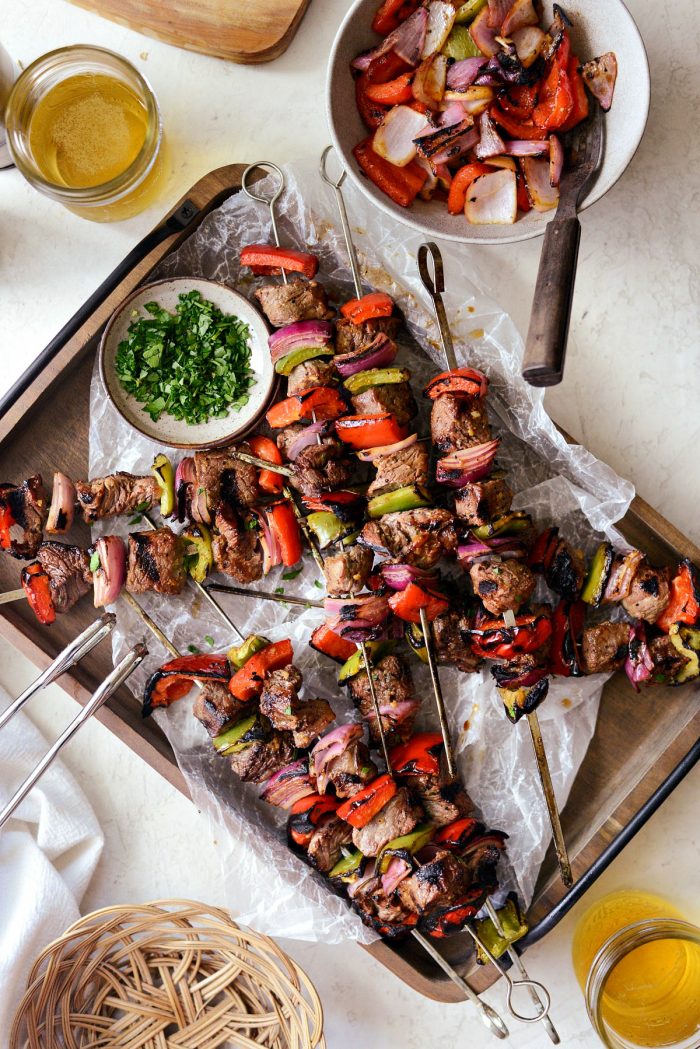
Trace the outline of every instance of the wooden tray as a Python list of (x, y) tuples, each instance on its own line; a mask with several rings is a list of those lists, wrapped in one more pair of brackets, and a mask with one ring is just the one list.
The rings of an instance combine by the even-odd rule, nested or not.
[[(525, 946), (548, 932), (633, 836), (700, 757), (700, 688), (654, 689), (636, 696), (622, 673), (606, 684), (596, 731), (562, 817), (577, 882), (567, 894), (558, 878), (552, 850), (545, 860), (530, 914), (531, 928)], [(165, 219), (100, 287), (0, 404), (0, 479), (18, 480), (39, 470), (47, 479), (59, 465), (72, 477), (88, 476), (88, 392), (99, 333), (116, 305), (192, 232), (205, 215), (239, 188), (243, 165), (219, 168), (199, 181)], [(24, 601), (1, 607), (0, 633), (41, 668), (96, 615), (89, 602), (84, 601), (48, 629), (40, 626)], [(188, 793), (172, 751), (152, 719), (142, 721), (138, 705), (125, 687), (98, 716), (107, 726), (180, 791)], [(622, 533), (658, 563), (675, 563), (682, 555), (700, 563), (700, 550), (638, 497), (621, 524)], [(411, 940), (394, 948), (379, 942), (367, 950), (408, 984), (431, 998), (445, 1002), (460, 1000), (459, 992)], [(83, 702), (112, 666), (104, 645), (61, 682), (77, 701)], [(458, 968), (467, 970), (472, 960), (466, 936), (456, 936), (440, 947)], [(5, 556), (0, 561), (0, 589), (17, 588), (20, 563)], [(493, 970), (480, 968), (470, 978), (477, 990), (494, 982)], [(76, 525), (76, 541), (88, 542), (87, 528)]]

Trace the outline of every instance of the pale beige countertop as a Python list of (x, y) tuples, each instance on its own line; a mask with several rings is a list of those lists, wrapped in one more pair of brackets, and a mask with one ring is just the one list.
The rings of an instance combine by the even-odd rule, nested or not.
[[(547, 407), (557, 422), (636, 485), (638, 492), (695, 541), (700, 542), (697, 497), (700, 479), (700, 372), (697, 249), (700, 227), (697, 204), (698, 136), (691, 133), (700, 100), (695, 62), (700, 46), (697, 12), (691, 0), (661, 5), (648, 0), (629, 0), (646, 42), (652, 67), (652, 107), (646, 137), (625, 178), (582, 219), (583, 233), (565, 383), (547, 394)], [(220, 164), (268, 159), (279, 163), (319, 154), (328, 141), (323, 104), (325, 60), (334, 32), (349, 0), (314, 0), (290, 50), (270, 66), (244, 67), (177, 50), (56, 0), (5, 0), (1, 33), (4, 47), (25, 66), (41, 53), (69, 43), (97, 43), (126, 55), (149, 79), (161, 103), (170, 152), (171, 171), (159, 205), (124, 224), (102, 226), (83, 221), (33, 192), (15, 171), (0, 171), (0, 391), (4, 392), (99, 283), (195, 179)], [(98, 724), (89, 724), (67, 750), (66, 761), (92, 800), (108, 842), (83, 908), (175, 895), (220, 903), (219, 845), (211, 841), (195, 809)], [(316, 981), (326, 1009), (330, 1047), (341, 1049), (369, 1046), (384, 1049), (493, 1044), (467, 1006), (439, 1006), (414, 994), (352, 944), (337, 947), (285, 944)], [(696, 895), (700, 852), (695, 799), (700, 778), (696, 770), (592, 889), (587, 901), (626, 884), (666, 893), (688, 908)], [(569, 961), (570, 938), (581, 905), (543, 942), (527, 953), (528, 966), (553, 992), (553, 1013), (565, 1045), (591, 1049), (598, 1044), (588, 1025)], [(480, 282), (525, 331), (541, 244), (533, 241), (499, 248), (466, 248)], [(29, 711), (44, 728), (56, 731), (73, 713), (73, 702), (55, 687)], [(4, 643), (0, 645), (0, 681), (16, 695), (33, 674), (28, 663)], [(519, 1048), (550, 1045), (539, 1027), (519, 1027), (509, 1043)], [(502, 1002), (502, 991), (495, 989), (489, 1000)]]

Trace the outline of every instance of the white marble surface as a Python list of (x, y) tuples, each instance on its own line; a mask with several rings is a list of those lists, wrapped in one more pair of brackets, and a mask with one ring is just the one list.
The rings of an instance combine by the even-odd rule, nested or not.
[[(697, 284), (697, 136), (688, 134), (697, 114), (699, 31), (693, 0), (660, 4), (647, 0), (629, 0), (647, 43), (652, 67), (652, 108), (647, 135), (625, 178), (582, 219), (583, 238), (565, 384), (547, 394), (550, 413), (589, 448), (635, 482), (639, 492), (693, 539), (700, 541), (697, 512), (700, 373)], [(55, 0), (4, 0), (1, 35), (5, 48), (25, 65), (39, 54), (63, 44), (82, 42), (106, 45), (130, 58), (149, 78), (160, 100), (171, 148), (172, 168), (161, 201), (151, 211), (120, 225), (100, 226), (85, 222), (33, 193), (15, 171), (0, 171), (0, 391), (8, 387), (101, 280), (179, 195), (202, 174), (222, 163), (268, 159), (283, 162), (303, 154), (318, 155), (328, 139), (323, 112), (324, 55), (349, 0), (315, 0), (288, 53), (270, 66), (242, 67), (179, 51)], [(188, 896), (216, 903), (220, 898), (217, 844), (208, 839), (193, 807), (98, 724), (93, 724), (71, 745), (66, 760), (90, 795), (106, 832), (107, 846), (84, 908), (170, 896)], [(352, 945), (334, 948), (285, 944), (316, 981), (326, 1008), (329, 1045), (336, 1049), (363, 1046), (415, 1049), (448, 1044), (450, 1040), (481, 1046), (490, 1041), (467, 1006), (444, 1007), (420, 999)], [(700, 778), (697, 772), (686, 781), (590, 893), (590, 900), (623, 884), (663, 890), (690, 909), (700, 856), (694, 798)], [(554, 1014), (566, 1046), (592, 1047), (598, 1043), (589, 1029), (569, 961), (569, 943), (580, 907), (528, 955), (528, 965), (554, 992)], [(537, 241), (498, 249), (469, 249), (476, 271), (525, 333), (539, 250)], [(55, 729), (73, 714), (73, 702), (55, 687), (31, 711), (42, 727)], [(4, 643), (0, 645), (0, 680), (16, 694), (31, 675), (30, 666)], [(540, 1028), (520, 1028), (510, 1042), (516, 1047), (549, 1045)], [(498, 988), (488, 997), (503, 1001)]]

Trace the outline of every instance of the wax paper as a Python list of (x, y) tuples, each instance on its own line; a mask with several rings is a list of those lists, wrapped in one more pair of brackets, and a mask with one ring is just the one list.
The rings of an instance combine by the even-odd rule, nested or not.
[[(565, 535), (589, 554), (603, 535), (624, 546), (613, 524), (624, 514), (634, 494), (632, 486), (581, 447), (567, 445), (546, 414), (541, 393), (522, 383), (519, 372), (523, 343), (508, 315), (482, 292), (469, 255), (444, 244), (446, 302), (459, 362), (483, 368), (491, 378), (489, 403), (496, 432), (503, 438), (498, 462), (507, 469), (517, 508), (528, 509), (541, 526), (556, 521)], [(224, 855), (224, 880), (231, 908), (264, 933), (330, 942), (348, 938), (369, 942), (375, 937), (305, 864), (285, 847), (281, 813), (258, 800), (259, 788), (238, 782), (191, 714), (191, 697), (154, 715), (169, 738), (196, 804), (208, 820)], [(551, 836), (525, 718), (515, 727), (506, 718), (488, 672), (466, 675), (445, 667), (440, 672), (461, 774), (485, 822), (509, 833), (508, 854), (500, 867), (502, 886), (515, 889), (528, 904)], [(422, 238), (372, 208), (350, 184), (344, 190), (367, 287), (389, 291), (406, 317), (408, 335), (402, 336), (399, 362), (411, 365), (415, 388), (444, 365), (428, 298), (418, 278), (415, 253)], [(251, 295), (257, 281), (239, 271), (238, 252), (243, 244), (270, 241), (269, 211), (240, 192), (211, 214), (181, 248), (165, 260), (154, 277), (194, 275), (217, 279)], [(285, 170), (287, 189), (278, 206), (282, 243), (312, 250), (320, 257), (320, 276), (336, 302), (354, 295), (332, 191), (320, 180), (314, 163)], [(593, 733), (604, 676), (553, 682), (539, 715), (558, 802), (562, 808)], [(308, 647), (308, 636), (323, 614), (318, 610), (222, 596), (220, 600), (242, 635), (261, 631), (272, 640), (291, 636), (307, 694), (328, 697), (341, 722), (353, 716), (347, 696), (337, 688), (336, 666)], [(120, 469), (147, 472), (156, 447), (125, 424), (111, 406), (95, 371), (91, 393), (90, 474), (94, 477)], [(189, 589), (179, 599), (148, 595), (138, 599), (180, 650), (219, 651), (237, 641), (236, 635), (195, 592)], [(251, 589), (277, 590), (316, 601), (324, 595), (313, 560), (307, 558), (302, 571), (292, 579), (279, 568)], [(137, 617), (120, 601), (118, 629), (114, 632), (115, 657), (145, 631)], [(414, 659), (411, 665), (417, 692), (423, 699), (421, 725), (436, 727), (427, 668)], [(138, 700), (146, 677), (166, 656), (156, 641), (147, 636), (151, 656), (129, 682)], [(98, 529), (125, 533), (137, 524), (108, 521)]]

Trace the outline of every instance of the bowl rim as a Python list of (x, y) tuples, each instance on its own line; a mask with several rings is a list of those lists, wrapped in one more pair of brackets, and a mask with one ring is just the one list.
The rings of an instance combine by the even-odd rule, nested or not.
[(242, 293), (221, 281), (195, 275), (168, 277), (141, 284), (130, 292), (113, 311), (105, 325), (98, 348), (98, 369), (100, 378), (110, 403), (128, 426), (135, 430), (148, 440), (166, 447), (184, 450), (194, 450), (224, 447), (241, 438), (257, 425), (277, 393), (279, 386), (279, 375), (273, 370), (269, 390), (263, 399), (260, 409), (242, 426), (217, 439), (205, 442), (183, 442), (156, 437), (141, 426), (126, 416), (115, 399), (107, 373), (105, 362), (107, 344), (117, 320), (133, 300), (144, 292), (168, 284), (197, 282), (225, 289), (234, 298), (241, 301), (258, 315), (264, 327), (269, 328), (263, 315)]
[[(557, 212), (556, 208), (543, 214), (543, 222), (516, 233), (518, 222), (513, 224), (513, 232), (505, 235), (475, 237), (468, 235), (439, 231), (419, 219), (410, 217), (416, 213), (406, 208), (400, 212), (382, 198), (381, 190), (377, 196), (369, 191), (365, 181), (358, 174), (340, 143), (332, 116), (333, 73), (337, 64), (338, 51), (343, 37), (357, 10), (367, 0), (354, 0), (339, 26), (330, 51), (326, 72), (325, 97), (326, 120), (334, 148), (345, 171), (364, 197), (390, 217), (426, 235), (454, 243), (482, 245), (510, 244), (533, 239), (544, 235), (548, 225)], [(640, 85), (644, 90), (644, 112), (639, 136), (626, 162), (615, 178), (603, 187), (597, 177), (585, 200), (576, 211), (580, 213), (599, 201), (622, 178), (638, 151), (646, 130), (650, 110), (651, 96), (651, 83), (649, 59), (644, 39), (625, 1), (617, 0), (618, 5), (629, 24), (630, 31), (637, 38), (644, 61), (640, 70)], [(506, 225), (499, 229), (507, 230)]]

